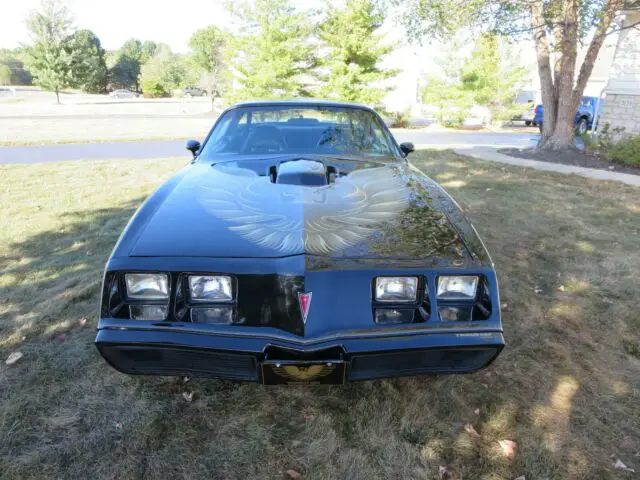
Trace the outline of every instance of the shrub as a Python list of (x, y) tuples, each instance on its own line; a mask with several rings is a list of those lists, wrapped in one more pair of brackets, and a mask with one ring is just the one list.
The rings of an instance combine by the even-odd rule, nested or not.
[(640, 167), (640, 135), (629, 135), (622, 138), (608, 147), (601, 150), (601, 154), (605, 159), (619, 163), (631, 165)]
[(152, 80), (143, 80), (142, 85), (143, 93), (145, 98), (158, 98), (167, 97), (170, 95), (159, 82)]
[(395, 128), (408, 128), (410, 125), (410, 119), (411, 115), (410, 113), (410, 109), (405, 109), (404, 111), (398, 112), (390, 112), (390, 127)]

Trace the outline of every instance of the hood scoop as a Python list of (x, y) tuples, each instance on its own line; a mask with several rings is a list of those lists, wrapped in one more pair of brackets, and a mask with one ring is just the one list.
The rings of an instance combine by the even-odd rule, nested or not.
[(281, 162), (278, 166), (274, 165), (269, 168), (269, 176), (272, 183), (305, 186), (321, 186), (330, 184), (335, 182), (337, 171), (336, 167), (332, 166), (326, 166), (323, 162), (315, 160), (299, 159)]

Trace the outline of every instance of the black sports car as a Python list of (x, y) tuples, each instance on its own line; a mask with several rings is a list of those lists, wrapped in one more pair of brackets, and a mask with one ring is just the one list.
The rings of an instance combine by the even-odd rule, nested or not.
[(132, 374), (201, 376), (275, 384), (282, 383), (331, 383), (409, 375), (473, 372), (490, 364), (504, 347), (495, 269), (478, 235), (454, 200), (436, 183), (405, 160), (414, 147), (409, 143), (398, 145), (378, 115), (365, 106), (335, 102), (302, 100), (242, 103), (227, 109), (219, 118), (203, 143), (186, 142), (194, 161), (151, 195), (129, 222), (106, 265), (96, 346), (114, 368)]

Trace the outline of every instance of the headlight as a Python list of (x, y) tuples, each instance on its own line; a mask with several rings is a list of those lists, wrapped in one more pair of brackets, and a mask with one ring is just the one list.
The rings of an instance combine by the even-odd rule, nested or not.
[(458, 299), (462, 300), (473, 299), (475, 298), (478, 281), (478, 276), (441, 276), (438, 278), (437, 289), (437, 299)]
[(408, 303), (417, 301), (417, 295), (418, 277), (376, 277), (375, 300), (381, 302), (404, 302)]
[(127, 297), (134, 299), (140, 299), (161, 300), (168, 299), (169, 286), (168, 275), (155, 273), (129, 273), (125, 275), (125, 280), (127, 291)]
[(205, 276), (195, 275), (188, 278), (189, 282), (190, 300), (196, 302), (233, 302), (232, 281), (230, 276)]

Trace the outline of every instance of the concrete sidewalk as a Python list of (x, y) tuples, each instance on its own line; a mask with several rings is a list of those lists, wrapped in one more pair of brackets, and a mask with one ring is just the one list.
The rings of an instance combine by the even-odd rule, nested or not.
[(513, 157), (497, 152), (496, 148), (482, 147), (474, 147), (470, 148), (459, 148), (454, 150), (457, 154), (469, 156), (483, 160), (487, 160), (507, 164), (566, 174), (573, 174), (593, 179), (600, 180), (618, 181), (629, 185), (640, 186), (640, 175), (635, 175), (616, 172), (569, 165), (560, 164)]

